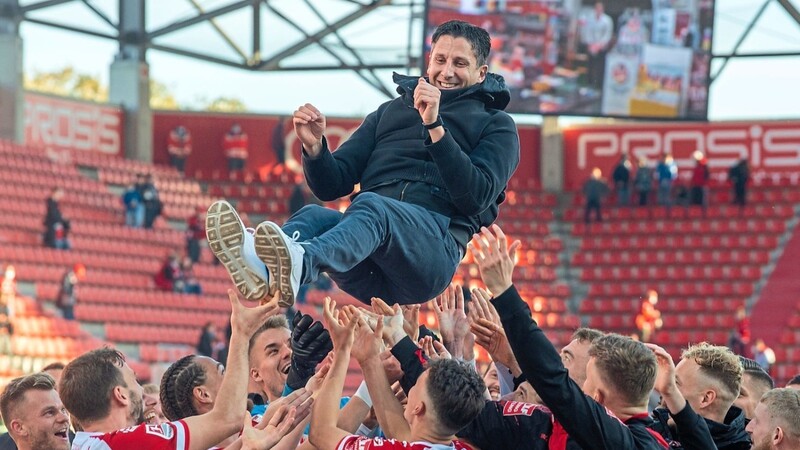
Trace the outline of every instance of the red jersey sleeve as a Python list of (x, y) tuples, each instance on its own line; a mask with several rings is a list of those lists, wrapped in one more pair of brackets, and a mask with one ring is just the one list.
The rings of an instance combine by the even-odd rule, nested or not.
[(350, 435), (342, 439), (337, 447), (337, 450), (471, 450), (469, 447), (459, 441), (453, 441), (451, 445), (431, 444), (423, 442), (408, 442), (382, 438), (367, 438), (362, 436)]
[(72, 445), (72, 450), (138, 450), (142, 449), (159, 450), (188, 450), (190, 441), (189, 430), (184, 421), (179, 421), (156, 425), (145, 424), (105, 434), (87, 436), (83, 439), (76, 438)]

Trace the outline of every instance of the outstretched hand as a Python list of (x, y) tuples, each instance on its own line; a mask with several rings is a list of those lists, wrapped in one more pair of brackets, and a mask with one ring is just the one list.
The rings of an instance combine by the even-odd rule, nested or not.
[(267, 450), (273, 447), (295, 427), (297, 410), (293, 407), (288, 407), (284, 405), (279, 408), (264, 428), (252, 426), (252, 419), (249, 413), (245, 414), (244, 424), (241, 437), (242, 443), (242, 450)]
[(325, 297), (323, 304), (323, 320), (330, 334), (335, 351), (349, 351), (352, 347), (354, 336), (354, 331), (357, 324), (357, 311), (355, 315), (342, 312), (336, 309), (336, 302), (329, 297)]
[(463, 290), (460, 285), (451, 283), (445, 291), (431, 301), (431, 306), (436, 314), (438, 319), (440, 332), (445, 345), (454, 357), (459, 358), (463, 357), (463, 342), (466, 336), (469, 332), (469, 323), (465, 311)]
[(326, 127), (326, 120), (324, 115), (315, 107), (311, 103), (306, 103), (293, 112), (293, 121), (295, 133), (302, 144), (306, 152), (313, 157), (318, 156), (322, 147), (322, 140)]
[(513, 284), (512, 277), (515, 264), (515, 253), (521, 244), (519, 240), (515, 240), (509, 247), (507, 238), (500, 227), (492, 224), (492, 230), (482, 227), (481, 232), (474, 235), (472, 240), (468, 245), (477, 263), (482, 279), (489, 290), (494, 296), (498, 296), (506, 291)]
[(242, 304), (237, 295), (237, 291), (233, 289), (229, 289), (228, 294), (232, 309), (231, 316), (231, 325), (233, 333), (239, 333), (248, 339), (252, 336), (259, 327), (271, 316), (276, 315), (279, 311), (278, 302), (281, 296), (280, 292), (276, 292), (270, 300), (262, 305), (252, 307), (248, 307)]
[(515, 367), (516, 361), (501, 322), (499, 315), (490, 301), (490, 295), (483, 289), (477, 288), (472, 290), (472, 298), (470, 319), (470, 329), (475, 336), (476, 343), (485, 349), (492, 358), (492, 360), (499, 362), (509, 368)]

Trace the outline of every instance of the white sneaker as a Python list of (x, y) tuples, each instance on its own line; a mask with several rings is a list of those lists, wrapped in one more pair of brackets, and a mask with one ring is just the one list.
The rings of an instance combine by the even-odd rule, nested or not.
[(269, 273), (255, 252), (253, 235), (246, 228), (234, 208), (227, 201), (221, 200), (215, 202), (209, 207), (206, 218), (206, 233), (209, 246), (214, 254), (226, 268), (233, 282), (241, 294), (249, 300), (260, 301), (268, 297), (269, 285)]
[(267, 221), (262, 223), (256, 228), (255, 237), (255, 251), (259, 258), (267, 267), (270, 273), (276, 276), (277, 286), (282, 294), (279, 305), (285, 307), (293, 306), (300, 284), (300, 279), (302, 275), (304, 248), (297, 241), (300, 232), (295, 232), (291, 238), (285, 234), (279, 226), (272, 222)]

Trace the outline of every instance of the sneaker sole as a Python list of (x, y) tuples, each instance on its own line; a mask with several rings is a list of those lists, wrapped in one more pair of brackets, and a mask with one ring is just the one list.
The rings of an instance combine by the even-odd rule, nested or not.
[(282, 294), (279, 305), (283, 307), (289, 307), (293, 305), (295, 301), (295, 294), (292, 289), (291, 282), (291, 271), (292, 265), (288, 250), (282, 236), (282, 232), (274, 223), (262, 223), (257, 228), (254, 236), (255, 240), (255, 250), (260, 259), (265, 263), (271, 276), (276, 279), (278, 288)]
[(268, 296), (268, 287), (266, 281), (258, 274), (249, 269), (243, 258), (244, 235), (247, 231), (243, 228), (240, 218), (234, 209), (228, 202), (218, 201), (211, 205), (208, 210), (206, 220), (206, 233), (209, 246), (214, 254), (226, 268), (234, 284), (244, 298), (254, 301), (260, 301)]

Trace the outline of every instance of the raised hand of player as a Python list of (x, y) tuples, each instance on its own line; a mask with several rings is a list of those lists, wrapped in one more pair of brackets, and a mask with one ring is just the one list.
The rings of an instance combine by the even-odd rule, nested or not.
[(262, 305), (251, 307), (244, 306), (239, 299), (235, 289), (229, 289), (228, 294), (232, 309), (231, 316), (231, 321), (232, 333), (238, 333), (249, 339), (255, 332), (270, 316), (276, 315), (279, 311), (278, 301), (281, 295), (278, 290), (270, 300)]
[(426, 336), (419, 341), (419, 345), (431, 361), (443, 359), (452, 359), (451, 355), (440, 341), (435, 340), (430, 336)]
[(521, 244), (519, 240), (514, 241), (509, 247), (507, 238), (499, 226), (492, 224), (492, 231), (483, 226), (480, 233), (476, 233), (468, 246), (476, 261), (483, 281), (491, 293), (496, 297), (513, 285), (512, 277), (515, 264), (515, 253)]
[(420, 77), (417, 86), (414, 91), (414, 106), (419, 113), (423, 124), (430, 124), (436, 121), (439, 115), (439, 109), (441, 94), (440, 90), (426, 81), (424, 78)]
[(303, 387), (314, 374), (316, 366), (326, 357), (333, 347), (329, 333), (319, 321), (314, 321), (312, 317), (299, 312), (294, 316), (291, 340), (292, 355), (290, 372), (287, 377), (287, 385), (294, 390)]
[(326, 327), (329, 331), (335, 351), (349, 351), (352, 347), (354, 335), (354, 331), (357, 324), (357, 321), (353, 315), (348, 316), (340, 311), (336, 309), (336, 302), (329, 297), (325, 297), (323, 304), (323, 320)]
[(415, 304), (401, 307), (403, 313), (404, 323), (403, 327), (407, 335), (415, 342), (419, 339), (419, 314), (421, 306), (420, 304)]
[(376, 329), (379, 315), (383, 317), (383, 338), (387, 345), (392, 346), (402, 339), (406, 336), (404, 318), (401, 307), (398, 305), (389, 306), (386, 302), (379, 298), (373, 297), (371, 303), (372, 307), (372, 311), (361, 308), (360, 310), (366, 321), (373, 330)]
[(510, 368), (516, 364), (516, 360), (500, 320), (499, 315), (493, 306), (490, 302), (490, 295), (483, 289), (477, 288), (472, 290), (472, 295), (470, 328), (471, 332), (475, 335), (476, 343), (487, 351), (493, 360), (501, 363)]
[(374, 358), (380, 358), (382, 350), (382, 338), (384, 326), (383, 316), (379, 316), (374, 331), (363, 318), (358, 318), (359, 324), (356, 330), (354, 344), (351, 354), (360, 364)]
[(294, 127), (295, 133), (302, 144), (306, 152), (313, 157), (319, 155), (322, 147), (322, 140), (326, 127), (326, 120), (324, 115), (315, 107), (311, 103), (306, 103), (294, 111), (292, 120)]
[(465, 312), (463, 291), (460, 285), (451, 283), (445, 291), (431, 301), (431, 305), (438, 318), (440, 332), (446, 348), (457, 358), (462, 357), (464, 339), (469, 332), (469, 323)]
[(242, 446), (242, 450), (267, 450), (272, 448), (295, 427), (297, 408), (284, 406), (279, 408), (264, 428), (256, 427), (252, 426), (252, 419), (249, 413), (246, 413), (241, 438)]
[(644, 343), (653, 352), (656, 357), (658, 368), (654, 388), (662, 397), (668, 409), (673, 413), (678, 413), (684, 408), (686, 403), (685, 399), (677, 387), (676, 379), (675, 364), (670, 354), (663, 348), (654, 344)]

